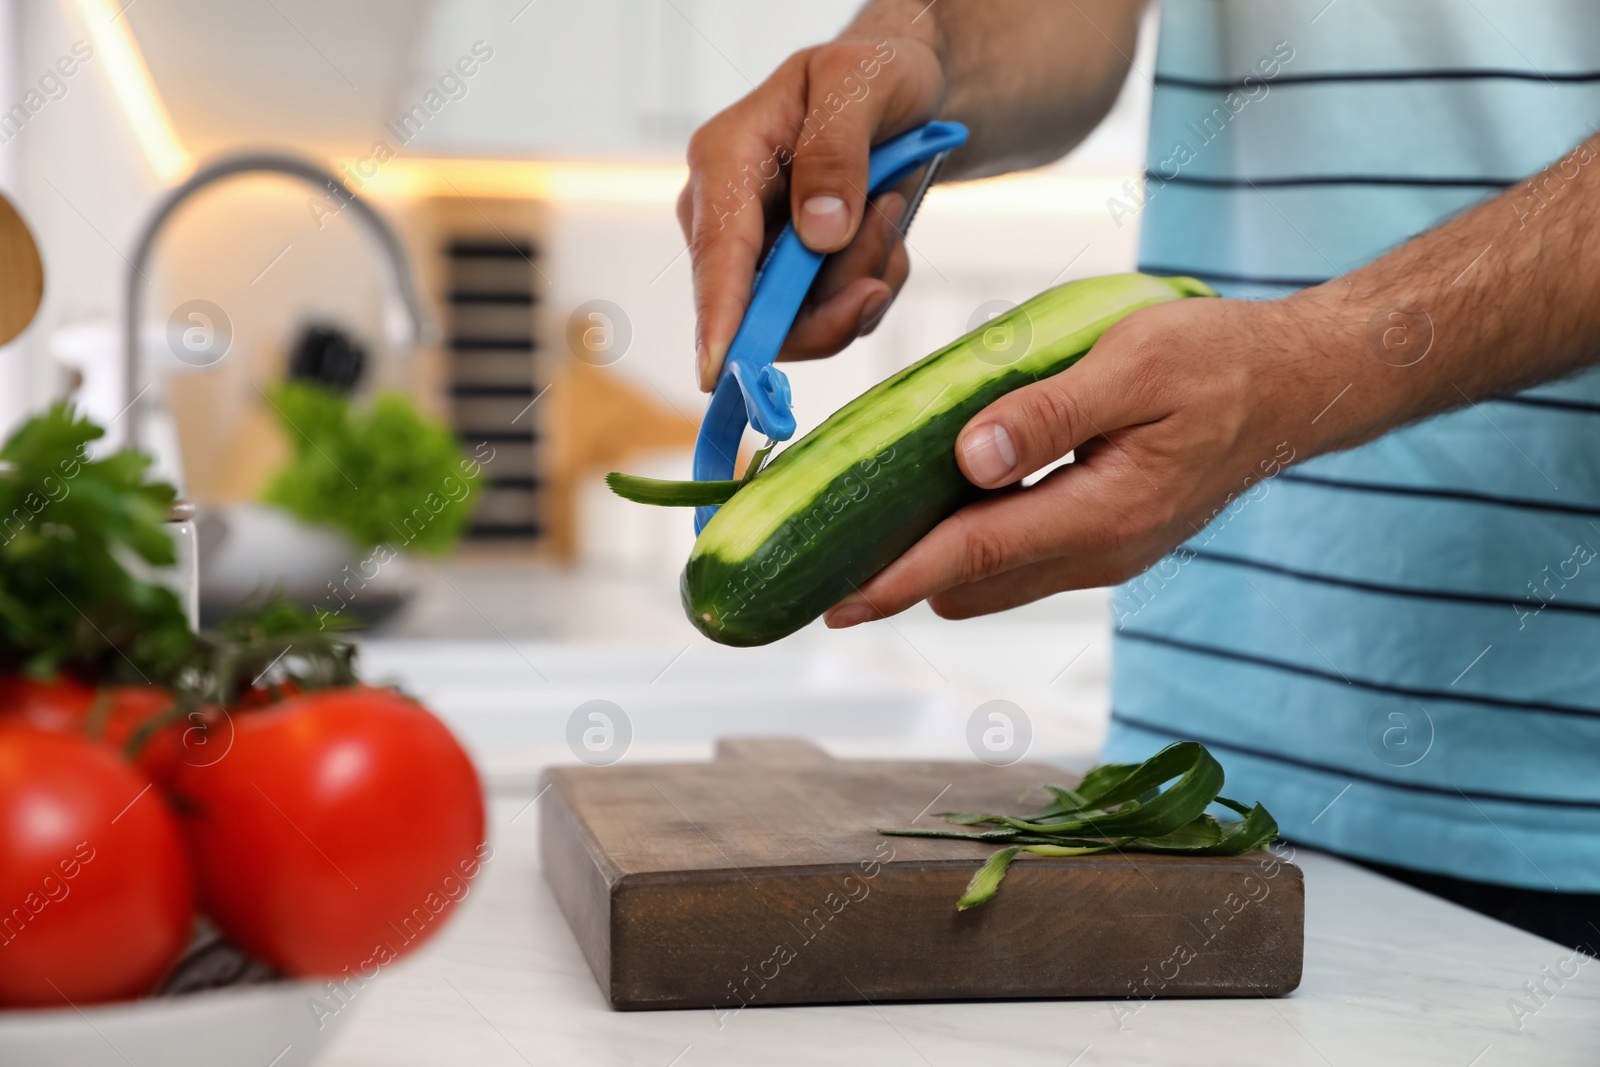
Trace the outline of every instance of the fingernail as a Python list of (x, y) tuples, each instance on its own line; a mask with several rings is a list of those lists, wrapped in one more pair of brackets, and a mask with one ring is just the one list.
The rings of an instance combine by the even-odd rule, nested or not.
[(824, 621), (828, 628), (846, 628), (866, 622), (874, 618), (874, 611), (865, 601), (848, 599), (826, 612)]
[(864, 335), (869, 333), (876, 327), (889, 306), (890, 300), (890, 294), (881, 294), (871, 299), (864, 305), (858, 323), (857, 331), (858, 335)]
[(962, 453), (968, 473), (974, 483), (986, 487), (994, 487), (1006, 482), (1017, 462), (1017, 455), (1009, 434), (1002, 425), (992, 424), (965, 434), (962, 440)]
[(838, 197), (830, 195), (809, 197), (802, 205), (799, 224), (802, 237), (807, 245), (815, 249), (832, 247), (844, 238), (849, 219), (844, 201)]
[(697, 348), (696, 359), (701, 391), (710, 392), (714, 390), (729, 346), (724, 343), (709, 344), (702, 342)]

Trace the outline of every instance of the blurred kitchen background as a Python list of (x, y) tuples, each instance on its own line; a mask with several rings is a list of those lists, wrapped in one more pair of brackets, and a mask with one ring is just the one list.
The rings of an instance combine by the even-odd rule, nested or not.
[[(692, 381), (693, 323), (688, 255), (674, 213), (689, 133), (753, 86), (792, 50), (831, 37), (855, 10), (855, 0), (756, 5), (740, 0), (237, 0), (8, 0), (0, 15), (0, 185), (34, 230), (46, 265), (45, 303), (30, 330), (0, 353), (0, 425), (70, 394), (121, 443), (134, 437), (198, 505), (203, 607), (209, 615), (268, 585), (368, 621), (363, 656), (369, 675), (400, 679), (450, 719), (493, 774), (513, 777), (549, 758), (615, 759), (631, 741), (659, 751), (706, 752), (715, 733), (807, 733), (839, 751), (961, 752), (976, 708), (998, 699), (1021, 711), (1034, 755), (1087, 761), (1103, 733), (1108, 622), (1103, 593), (1072, 594), (980, 622), (945, 623), (926, 610), (840, 634), (813, 627), (765, 650), (722, 650), (693, 632), (677, 603), (677, 573), (692, 541), (690, 515), (615, 500), (600, 480), (609, 468), (684, 478), (703, 399)], [(1151, 34), (1112, 118), (1066, 162), (1028, 174), (934, 189), (910, 232), (912, 279), (877, 332), (832, 361), (789, 367), (803, 432), (861, 390), (1004, 308), (1064, 279), (1132, 268), (1138, 217), (1114, 218), (1107, 200), (1138, 204)], [(465, 456), (490, 456), (461, 542), (439, 557), (407, 550), (376, 564), (369, 546), (260, 501), (298, 444), (269, 397), (291, 371), (349, 388), (355, 404), (389, 389), (453, 431)], [(597, 757), (569, 739), (593, 699), (623, 713), (613, 755)], [(122, 338), (131, 293), (138, 312), (131, 379)], [(359, 202), (318, 174), (339, 177)]]

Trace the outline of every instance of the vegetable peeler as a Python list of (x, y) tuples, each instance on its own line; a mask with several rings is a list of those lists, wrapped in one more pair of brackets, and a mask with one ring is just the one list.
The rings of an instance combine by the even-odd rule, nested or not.
[[(766, 449), (793, 436), (796, 424), (790, 405), (791, 395), (787, 376), (773, 363), (826, 256), (803, 245), (791, 222), (786, 224), (756, 273), (748, 308), (731, 344), (697, 438), (692, 469), (695, 481), (733, 479), (739, 443), (747, 424), (767, 436)], [(967, 141), (968, 129), (959, 123), (936, 121), (898, 135), (876, 146), (870, 153), (867, 201), (901, 182), (921, 166), (927, 168), (897, 227), (903, 235), (947, 154)], [(718, 508), (700, 505), (695, 511), (695, 529), (698, 534)], [(752, 474), (763, 458), (765, 450), (751, 460)]]

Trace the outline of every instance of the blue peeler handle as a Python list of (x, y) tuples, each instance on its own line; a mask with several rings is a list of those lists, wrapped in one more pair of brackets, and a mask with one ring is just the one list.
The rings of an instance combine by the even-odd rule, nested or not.
[[(786, 224), (755, 276), (750, 303), (727, 355), (697, 438), (693, 467), (695, 480), (723, 480), (734, 478), (737, 451), (746, 423), (776, 442), (789, 439), (795, 431), (788, 378), (773, 363), (826, 256), (802, 244), (791, 223)], [(968, 130), (959, 123), (935, 121), (891, 138), (872, 149), (869, 159), (868, 199), (901, 182), (914, 171), (966, 142)], [(717, 508), (697, 507), (695, 523), (697, 535)], [(927, 185), (927, 181), (910, 202), (901, 228), (908, 224)]]

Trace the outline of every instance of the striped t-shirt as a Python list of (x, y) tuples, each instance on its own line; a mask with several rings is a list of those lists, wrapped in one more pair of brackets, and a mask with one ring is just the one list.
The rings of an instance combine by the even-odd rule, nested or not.
[[(1225, 764), (1230, 796), (1266, 803), (1290, 838), (1356, 856), (1478, 880), (1549, 890), (1600, 892), (1600, 375), (1587, 373), (1411, 425), (1356, 450), (1319, 457), (1254, 487), (1183, 548), (1116, 592), (1110, 760), (1139, 759), (1178, 737), (1204, 741)], [(1163, 0), (1141, 242), (1141, 270), (1200, 277), (1230, 297), (1273, 298), (1342, 274), (1564, 157), (1600, 127), (1600, 4), (1581, 0)], [(1507, 210), (1536, 211), (1532, 194)]]

